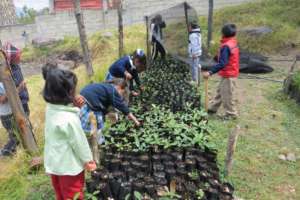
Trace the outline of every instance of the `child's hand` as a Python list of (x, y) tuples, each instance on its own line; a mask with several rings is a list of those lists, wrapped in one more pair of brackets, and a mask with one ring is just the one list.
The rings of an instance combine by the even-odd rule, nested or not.
[(97, 167), (95, 161), (91, 161), (87, 163), (85, 163), (85, 166), (84, 166), (87, 171), (92, 172), (90, 171), (95, 171)]
[(131, 94), (136, 97), (137, 96), (139, 96), (139, 93), (134, 91), (132, 91)]
[(135, 121), (134, 122), (136, 126), (136, 127), (140, 127), (141, 125), (141, 123), (137, 120)]
[(145, 90), (144, 86), (140, 86), (140, 90), (143, 91)]
[(210, 77), (210, 73), (207, 71), (206, 71), (202, 73), (204, 78), (209, 78)]
[(125, 71), (125, 76), (126, 80), (131, 80), (132, 78), (132, 76), (129, 72)]
[(19, 93), (26, 88), (26, 82), (24, 81), (22, 81), (17, 88), (17, 89)]
[(79, 95), (75, 96), (75, 97), (73, 102), (74, 106), (81, 108), (85, 103), (85, 100), (83, 96)]

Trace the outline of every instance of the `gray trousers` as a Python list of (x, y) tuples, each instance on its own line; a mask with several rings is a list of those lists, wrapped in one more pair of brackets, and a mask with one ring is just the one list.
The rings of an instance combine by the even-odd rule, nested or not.
[(191, 58), (191, 65), (192, 79), (194, 82), (199, 83), (200, 79), (199, 73), (201, 70), (199, 68), (200, 61), (200, 57), (195, 57), (197, 58)]

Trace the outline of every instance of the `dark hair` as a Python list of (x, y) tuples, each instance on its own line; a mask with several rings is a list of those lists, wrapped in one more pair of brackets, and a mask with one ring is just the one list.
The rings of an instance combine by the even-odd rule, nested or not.
[(147, 58), (145, 53), (142, 49), (138, 49), (134, 51), (131, 57), (132, 57), (133, 60), (138, 59), (138, 61), (144, 66), (140, 67), (144, 69), (146, 67), (147, 63)]
[(192, 29), (195, 29), (200, 28), (200, 27), (197, 22), (193, 21), (194, 22), (190, 22), (190, 25)]
[(121, 78), (115, 78), (111, 80), (106, 82), (107, 83), (112, 84), (116, 86), (120, 86), (122, 88), (120, 89), (125, 89), (128, 85), (126, 81), (127, 80), (125, 80)]
[(222, 29), (222, 33), (224, 37), (234, 37), (236, 35), (237, 29), (236, 25), (234, 24), (225, 24)]
[(58, 68), (58, 64), (56, 62), (52, 61), (47, 61), (47, 62), (42, 68), (42, 74), (45, 81), (47, 76), (48, 71), (50, 71), (52, 69), (56, 69)]
[(43, 92), (43, 96), (46, 102), (53, 104), (57, 104), (66, 105), (72, 103), (74, 98), (74, 94), (77, 83), (77, 78), (75, 74), (73, 72), (56, 68), (51, 68), (47, 65), (43, 67), (43, 76), (45, 80), (45, 84)]

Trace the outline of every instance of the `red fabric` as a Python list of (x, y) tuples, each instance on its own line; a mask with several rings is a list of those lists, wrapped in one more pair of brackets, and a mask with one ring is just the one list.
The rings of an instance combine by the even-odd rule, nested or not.
[(7, 58), (9, 64), (19, 64), (20, 62), (21, 54), (21, 50), (14, 46), (10, 43), (6, 43), (3, 48)]
[(224, 47), (224, 46), (228, 46), (230, 50), (230, 56), (228, 64), (221, 70), (220, 69), (219, 75), (225, 78), (236, 77), (238, 77), (239, 73), (239, 59), (240, 61), (239, 55), (240, 57), (239, 49), (237, 41), (238, 40), (234, 37), (230, 37), (232, 38), (223, 38), (221, 41), (221, 47), (220, 49)]
[(83, 200), (84, 198), (84, 196), (83, 191), (85, 178), (84, 171), (79, 174), (75, 176), (63, 176), (51, 175), (52, 184), (54, 188), (56, 196), (56, 200), (73, 200), (74, 196), (79, 193), (81, 194), (77, 200)]
[[(103, 2), (100, 0), (80, 0), (81, 8), (88, 9), (101, 9), (103, 6)], [(56, 11), (65, 10), (69, 10), (73, 9), (73, 0), (55, 0), (54, 3), (54, 8)]]

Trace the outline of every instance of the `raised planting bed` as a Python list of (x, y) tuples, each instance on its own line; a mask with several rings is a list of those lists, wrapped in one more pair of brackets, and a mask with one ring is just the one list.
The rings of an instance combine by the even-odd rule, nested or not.
[(182, 62), (177, 60), (172, 60), (170, 59), (166, 61), (160, 61), (162, 60), (155, 61), (152, 65), (147, 71), (142, 78), (142, 82), (145, 86), (145, 91), (137, 98), (132, 99), (132, 104), (141, 107), (146, 110), (153, 104), (162, 106), (174, 112), (186, 110), (186, 107), (189, 106), (189, 108), (200, 108), (200, 96), (199, 92), (195, 86), (190, 84), (191, 78), (191, 74), (189, 70), (189, 66)]
[(137, 128), (127, 120), (121, 120), (103, 133), (107, 143), (102, 147), (101, 168), (92, 174), (92, 179), (87, 182), (87, 188), (89, 193), (100, 191), (97, 195), (97, 199), (113, 199), (117, 200), (130, 199), (167, 199), (171, 200), (180, 199), (229, 200), (233, 199), (233, 187), (227, 183), (223, 183), (220, 179), (213, 142), (210, 138), (210, 129), (207, 119), (207, 114), (200, 109), (200, 97), (196, 87), (189, 84), (190, 78), (189, 66), (179, 61), (169, 59), (165, 61), (156, 61), (141, 79), (145, 85), (145, 90), (139, 98), (132, 99), (131, 107), (142, 122), (142, 126)]
[(204, 151), (197, 148), (175, 149), (162, 149), (158, 148), (147, 152), (120, 152), (107, 150), (102, 161), (103, 167), (92, 174), (92, 181), (87, 182), (87, 188), (88, 192), (92, 193), (98, 190), (99, 192), (98, 199), (106, 199), (110, 198), (117, 199), (137, 199), (142, 195), (141, 199), (210, 199), (220, 199), (229, 200), (233, 199), (232, 195), (233, 189), (231, 185), (221, 183), (219, 175), (219, 170), (216, 161), (216, 154), (208, 150)]

